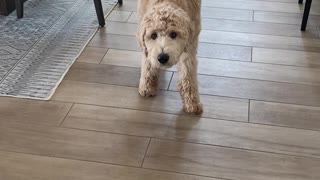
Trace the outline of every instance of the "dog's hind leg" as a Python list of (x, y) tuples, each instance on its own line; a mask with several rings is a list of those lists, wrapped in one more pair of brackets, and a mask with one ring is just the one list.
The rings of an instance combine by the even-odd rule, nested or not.
[(159, 79), (160, 69), (157, 69), (153, 67), (147, 57), (144, 57), (142, 61), (141, 68), (141, 74), (139, 86), (139, 92), (141, 96), (148, 97), (155, 96), (157, 92), (158, 88), (158, 83)]
[(182, 58), (178, 64), (179, 78), (178, 83), (178, 87), (183, 103), (184, 111), (188, 113), (193, 113), (198, 114), (202, 112), (203, 110), (202, 104), (200, 103), (200, 99), (198, 89), (197, 68), (197, 59), (196, 55), (192, 55), (189, 53), (185, 53), (180, 57)]

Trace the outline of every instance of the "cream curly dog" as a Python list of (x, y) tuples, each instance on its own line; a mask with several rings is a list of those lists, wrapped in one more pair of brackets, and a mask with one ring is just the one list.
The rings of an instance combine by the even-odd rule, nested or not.
[(138, 6), (139, 18), (138, 40), (140, 46), (143, 50), (143, 56), (140, 82), (139, 87), (139, 92), (141, 95), (146, 97), (155, 96), (157, 92), (159, 75), (160, 71), (171, 67), (174, 65), (178, 65), (179, 78), (178, 87), (183, 102), (184, 110), (189, 113), (202, 113), (202, 105), (200, 101), (198, 90), (197, 69), (197, 58), (198, 38), (201, 28), (201, 19), (200, 14), (201, 0), (139, 0)]

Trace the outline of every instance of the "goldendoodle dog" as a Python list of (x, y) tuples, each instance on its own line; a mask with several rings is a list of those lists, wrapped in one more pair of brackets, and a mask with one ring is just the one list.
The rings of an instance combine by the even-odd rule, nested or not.
[(160, 70), (164, 70), (173, 66), (173, 65), (177, 65), (179, 74), (178, 87), (183, 103), (184, 110), (189, 113), (202, 113), (202, 105), (200, 101), (198, 90), (197, 69), (197, 58), (198, 38), (201, 28), (201, 19), (200, 14), (201, 4), (201, 0), (139, 0), (138, 4), (139, 22), (139, 27), (137, 35), (140, 47), (143, 49), (143, 55), (139, 88), (139, 93), (143, 96), (148, 97), (156, 95), (158, 87), (158, 82)]

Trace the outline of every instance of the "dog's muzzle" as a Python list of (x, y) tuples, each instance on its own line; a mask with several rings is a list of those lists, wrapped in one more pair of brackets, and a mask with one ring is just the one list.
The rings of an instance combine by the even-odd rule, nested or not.
[(169, 61), (169, 57), (170, 58), (168, 54), (164, 53), (160, 53), (158, 56), (158, 60), (160, 64), (164, 65), (165, 64)]

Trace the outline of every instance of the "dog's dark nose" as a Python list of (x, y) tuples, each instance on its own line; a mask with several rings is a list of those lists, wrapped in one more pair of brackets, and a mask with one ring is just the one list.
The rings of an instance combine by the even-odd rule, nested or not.
[(169, 60), (169, 55), (165, 53), (162, 53), (158, 55), (158, 61), (162, 64), (166, 64)]

